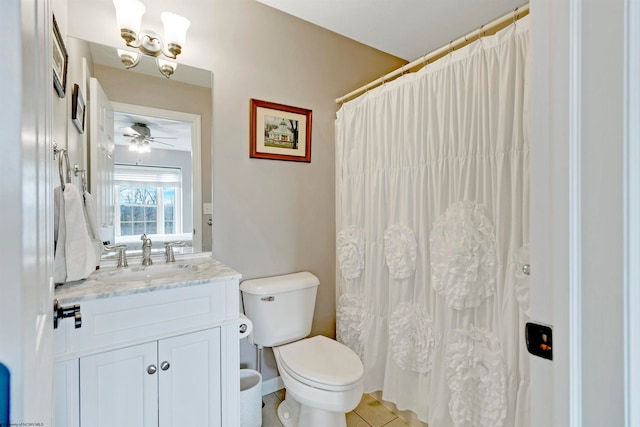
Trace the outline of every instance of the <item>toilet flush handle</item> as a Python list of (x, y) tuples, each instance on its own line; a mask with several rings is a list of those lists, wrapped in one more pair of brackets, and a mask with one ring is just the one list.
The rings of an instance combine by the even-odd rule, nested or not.
[(267, 297), (263, 297), (262, 296), (261, 301), (265, 301), (270, 302), (274, 301), (275, 297), (273, 296), (269, 296)]

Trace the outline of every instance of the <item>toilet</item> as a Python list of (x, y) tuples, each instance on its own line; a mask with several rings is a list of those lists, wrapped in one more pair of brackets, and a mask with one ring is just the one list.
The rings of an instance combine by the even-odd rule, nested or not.
[(253, 322), (253, 331), (249, 338), (255, 345), (273, 348), (278, 369), (286, 390), (286, 399), (278, 406), (278, 416), (284, 427), (346, 427), (346, 413), (354, 409), (360, 401), (363, 393), (363, 366), (361, 360), (351, 349), (336, 341), (320, 335), (308, 338), (311, 328), (319, 279), (308, 271), (286, 275), (247, 280), (240, 285), (246, 316)]

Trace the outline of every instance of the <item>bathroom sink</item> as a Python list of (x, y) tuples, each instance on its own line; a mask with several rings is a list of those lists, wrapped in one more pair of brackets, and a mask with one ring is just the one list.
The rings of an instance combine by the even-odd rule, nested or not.
[(179, 279), (192, 275), (199, 270), (198, 265), (174, 263), (168, 264), (154, 264), (150, 266), (136, 266), (124, 268), (104, 270), (100, 270), (92, 275), (92, 279), (98, 281), (108, 283), (120, 283), (129, 282), (148, 281), (160, 279), (174, 278)]

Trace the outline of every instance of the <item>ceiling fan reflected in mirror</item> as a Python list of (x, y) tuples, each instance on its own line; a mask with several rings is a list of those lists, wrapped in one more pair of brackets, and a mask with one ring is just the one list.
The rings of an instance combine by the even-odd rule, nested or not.
[(129, 145), (129, 151), (133, 151), (139, 153), (146, 153), (150, 152), (151, 147), (150, 143), (155, 143), (162, 144), (167, 146), (174, 147), (174, 145), (166, 142), (159, 141), (159, 139), (177, 139), (174, 137), (152, 137), (150, 129), (145, 123), (134, 123), (133, 125), (124, 129), (123, 136), (131, 138)]

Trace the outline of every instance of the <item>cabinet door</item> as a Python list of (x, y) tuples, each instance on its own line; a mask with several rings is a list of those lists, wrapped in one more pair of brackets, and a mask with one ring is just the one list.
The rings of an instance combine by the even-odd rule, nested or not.
[(58, 362), (54, 364), (54, 373), (55, 419), (54, 426), (59, 427), (79, 427), (79, 403), (80, 399), (78, 394), (79, 372), (79, 363), (78, 358), (66, 361)]
[(134, 346), (80, 358), (80, 418), (82, 427), (158, 427), (157, 395), (158, 391), (158, 374), (148, 367), (157, 367), (157, 342)]
[(221, 427), (220, 345), (220, 328), (211, 329), (159, 341), (158, 346), (158, 358), (160, 370), (159, 381), (159, 427), (179, 427), (184, 426)]

